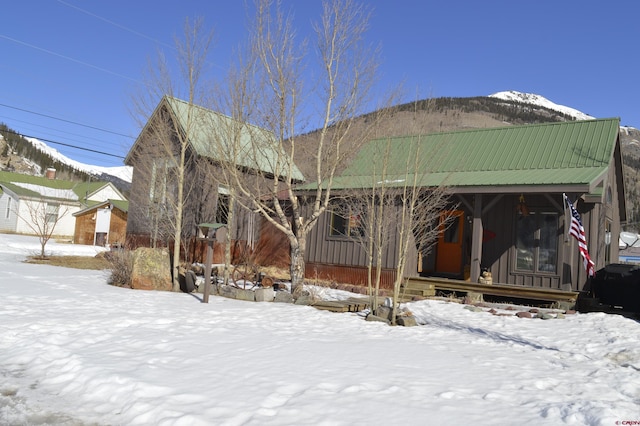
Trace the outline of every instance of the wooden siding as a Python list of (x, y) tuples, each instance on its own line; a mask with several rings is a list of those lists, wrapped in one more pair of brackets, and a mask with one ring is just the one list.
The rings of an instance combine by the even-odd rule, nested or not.
[[(95, 241), (96, 209), (93, 209), (77, 216), (76, 217), (75, 223), (74, 244), (93, 245)], [(127, 213), (113, 207), (110, 216), (110, 225), (107, 243), (113, 245), (115, 244), (124, 245), (126, 240)]]
[[(130, 154), (130, 165), (134, 167), (130, 195), (129, 211), (127, 227), (128, 243), (138, 246), (151, 244), (153, 221), (150, 212), (151, 198), (151, 164), (157, 156), (162, 154), (147, 145), (153, 145), (153, 141), (141, 138), (137, 143), (135, 153)], [(183, 213), (183, 230), (185, 234), (195, 236), (198, 224), (215, 222), (215, 218), (218, 201), (218, 188), (221, 184), (216, 177), (222, 175), (219, 167), (207, 159), (190, 157), (190, 161), (186, 164), (186, 195)], [(259, 238), (261, 219), (259, 214), (241, 208), (240, 203), (236, 203), (235, 215), (233, 229), (228, 230), (235, 240), (257, 243)], [(173, 239), (172, 231), (161, 239)], [(190, 151), (189, 155), (196, 155)]]
[(120, 210), (121, 209), (114, 208), (112, 210), (110, 222), (109, 243), (112, 245), (116, 244), (120, 245), (124, 245), (126, 240), (126, 230), (128, 215), (127, 213)]
[(285, 269), (289, 268), (290, 264), (290, 244), (286, 235), (265, 219), (257, 217), (261, 224), (259, 234), (259, 238), (254, 250), (254, 261), (259, 264), (265, 266), (273, 266)]
[[(331, 212), (327, 211), (319, 217), (317, 225), (313, 228), (308, 237), (307, 249), (305, 256), (305, 261), (317, 264), (324, 264), (354, 266), (362, 266), (366, 265), (366, 252), (360, 243), (352, 239), (345, 237), (337, 237), (329, 235)], [(397, 263), (397, 254), (394, 249), (397, 244), (395, 237), (395, 232), (393, 232), (383, 255), (383, 268), (388, 269), (394, 268)]]
[[(218, 193), (217, 194), (218, 183), (211, 177), (216, 176), (216, 168), (205, 162), (200, 162), (196, 165), (191, 163), (186, 172), (189, 185), (183, 212), (183, 229), (192, 229), (194, 234), (198, 223), (214, 222)], [(140, 152), (133, 163), (133, 173), (128, 216), (127, 232), (134, 235), (151, 234), (153, 221), (150, 214), (151, 175), (151, 165), (152, 160), (151, 153), (146, 153), (140, 144)]]
[(519, 194), (504, 195), (482, 217), (484, 230), (495, 234), (495, 237), (483, 243), (482, 258), (481, 266), (490, 270), (495, 283), (509, 284), (563, 290), (569, 290), (560, 286), (563, 272), (561, 248), (564, 240), (563, 225), (562, 194), (552, 194), (553, 199), (557, 201), (557, 206), (553, 205), (546, 196), (538, 194), (525, 194), (525, 201), (531, 212), (556, 212), (558, 216), (558, 229), (556, 233), (557, 260), (555, 272), (539, 272), (520, 270), (516, 268), (516, 254), (515, 239), (518, 214), (516, 210), (519, 199)]
[[(318, 280), (329, 281), (341, 284), (350, 284), (358, 286), (367, 286), (367, 268), (360, 266), (330, 265), (314, 263), (306, 263), (305, 277), (311, 282)], [(390, 269), (383, 269), (381, 277), (380, 289), (388, 290), (393, 289), (393, 285), (395, 278), (395, 271)]]
[(90, 245), (94, 245), (94, 238), (96, 221), (95, 218), (95, 210), (92, 210), (76, 217), (75, 225), (74, 240), (74, 244)]

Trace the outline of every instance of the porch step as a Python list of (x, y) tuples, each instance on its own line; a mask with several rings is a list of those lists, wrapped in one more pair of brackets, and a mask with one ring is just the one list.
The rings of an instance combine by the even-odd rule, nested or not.
[(402, 288), (414, 290), (434, 290), (435, 288), (435, 284), (430, 282), (424, 282), (413, 280), (407, 280), (409, 281), (404, 281), (406, 282), (402, 284)]
[(413, 300), (417, 298), (423, 298), (427, 297), (434, 296), (436, 292), (435, 285), (431, 283), (420, 282), (416, 281), (409, 281), (402, 285), (400, 292), (400, 303), (405, 302)]
[(320, 310), (326, 310), (334, 312), (359, 312), (369, 307), (370, 304), (368, 299), (362, 298), (351, 298), (351, 299), (336, 301), (319, 301), (312, 304), (313, 307)]

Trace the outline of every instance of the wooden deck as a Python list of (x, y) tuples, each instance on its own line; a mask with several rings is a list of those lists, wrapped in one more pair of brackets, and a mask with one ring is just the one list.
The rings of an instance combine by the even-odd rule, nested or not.
[[(563, 302), (575, 305), (579, 292), (501, 284), (495, 284), (489, 285), (459, 280), (433, 277), (412, 277), (407, 279), (400, 291), (400, 303), (435, 296), (437, 291), (444, 291), (460, 293), (475, 293), (485, 295), (490, 295), (523, 300), (534, 300), (544, 302)], [(358, 298), (354, 297), (346, 300), (334, 301), (318, 301), (311, 305), (317, 309), (335, 312), (359, 312), (371, 306), (368, 298)]]
[(334, 312), (359, 312), (369, 307), (370, 304), (368, 299), (360, 298), (351, 298), (351, 299), (336, 301), (319, 301), (312, 304), (312, 306), (318, 309), (323, 310), (328, 310)]
[(451, 279), (432, 277), (412, 277), (407, 279), (405, 286), (407, 296), (411, 297), (416, 294), (416, 290), (424, 292), (433, 292), (433, 294), (423, 294), (424, 297), (435, 294), (436, 291), (448, 291), (466, 293), (470, 292), (503, 297), (510, 297), (516, 299), (535, 300), (542, 301), (575, 303), (579, 293), (572, 291), (566, 291), (536, 287), (530, 287), (502, 284), (493, 284), (491, 285)]

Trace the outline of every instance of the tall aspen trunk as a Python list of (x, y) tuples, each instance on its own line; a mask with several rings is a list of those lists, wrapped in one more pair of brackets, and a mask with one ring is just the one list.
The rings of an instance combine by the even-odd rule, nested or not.
[(173, 259), (173, 283), (172, 290), (176, 292), (180, 291), (179, 275), (181, 244), (182, 229), (184, 202), (184, 183), (185, 161), (185, 157), (186, 145), (182, 143), (180, 157), (180, 162), (177, 167), (178, 171), (178, 190), (176, 208)]
[(230, 193), (228, 210), (227, 215), (227, 238), (225, 244), (225, 260), (223, 276), (223, 281), (224, 285), (228, 285), (231, 271), (232, 254), (231, 249), (232, 243), (236, 236), (234, 223), (236, 206), (235, 201), (235, 193), (233, 188), (229, 188)]
[(291, 261), (290, 268), (292, 293), (299, 286), (303, 285), (305, 276), (305, 262), (304, 258), (306, 246), (306, 235), (304, 236), (299, 236), (296, 238), (290, 238), (291, 247), (290, 252)]

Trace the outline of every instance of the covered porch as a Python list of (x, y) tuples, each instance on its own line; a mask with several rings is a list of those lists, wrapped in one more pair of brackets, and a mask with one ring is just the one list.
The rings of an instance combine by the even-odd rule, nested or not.
[[(449, 225), (441, 231), (438, 240), (429, 252), (423, 255), (418, 253), (417, 275), (424, 277), (446, 278), (474, 283), (484, 282), (483, 271), (493, 283), (570, 292), (581, 291), (589, 278), (584, 268), (576, 240), (567, 234), (568, 213), (565, 209), (563, 193), (550, 186), (541, 188), (510, 188), (513, 192), (492, 192), (485, 187), (483, 192), (454, 194), (458, 203), (454, 210), (448, 212)], [(599, 267), (615, 256), (616, 247), (605, 236), (611, 234), (613, 221), (607, 219), (606, 207), (599, 203), (588, 203), (579, 197), (580, 192), (570, 192), (568, 197), (579, 200), (579, 206), (587, 234), (587, 239), (593, 259)]]

